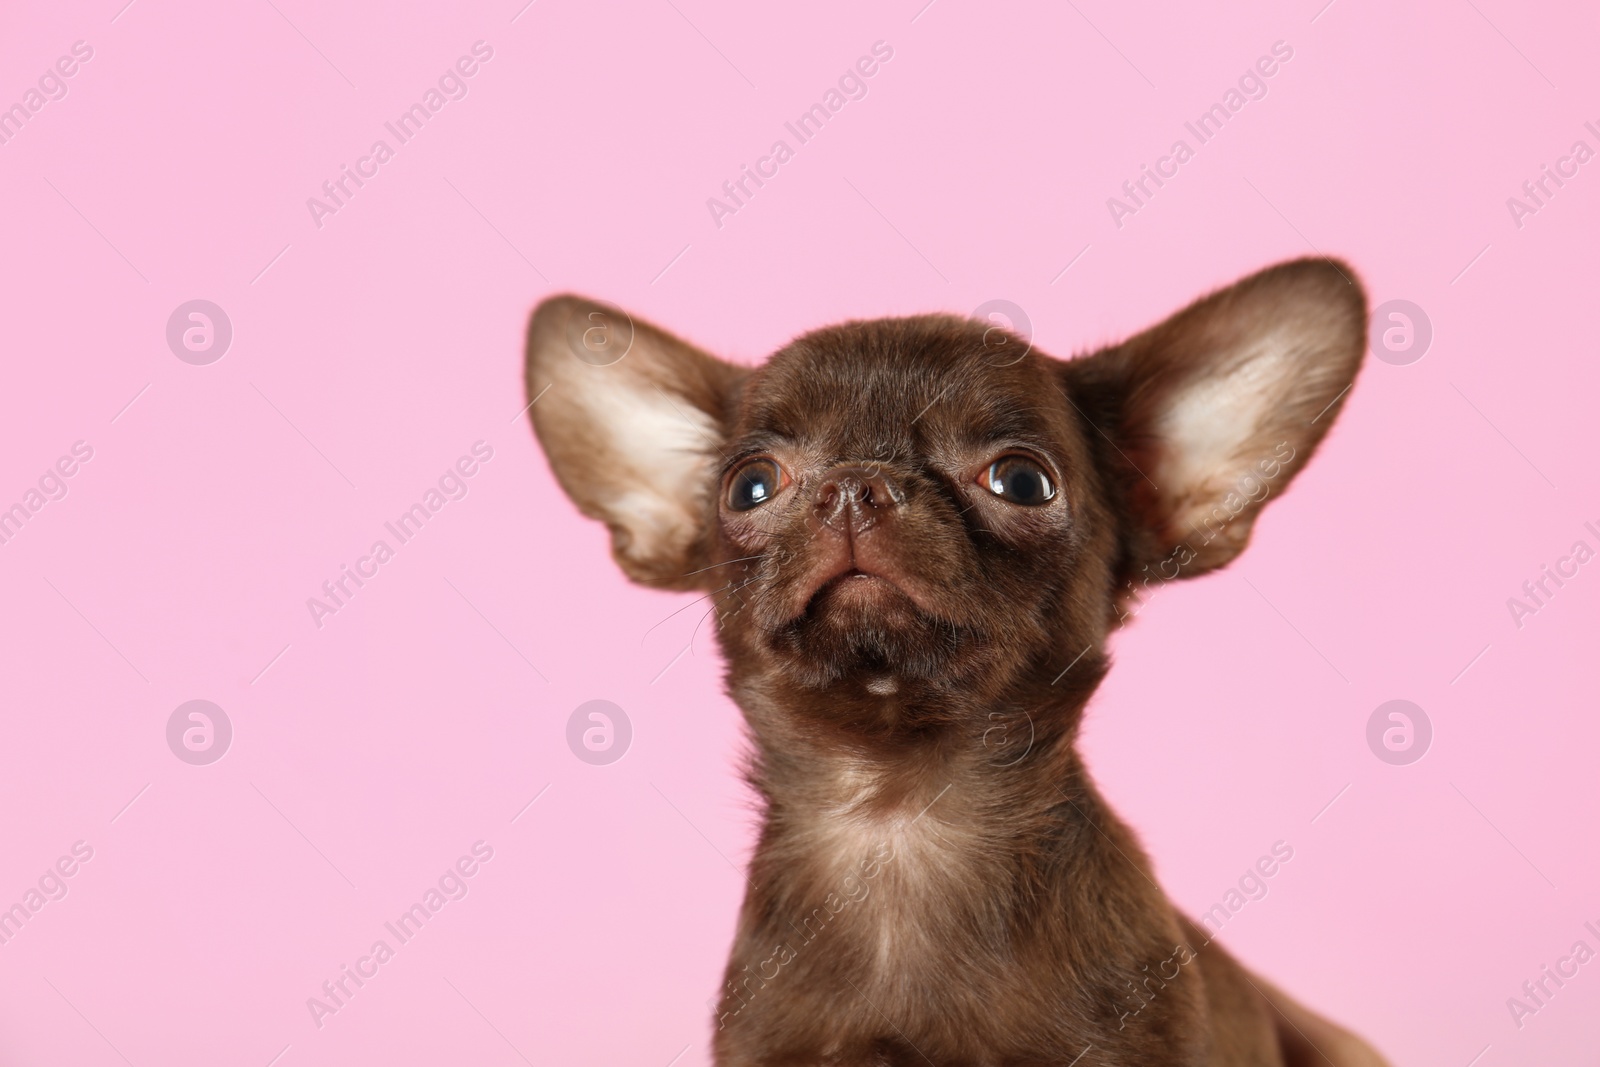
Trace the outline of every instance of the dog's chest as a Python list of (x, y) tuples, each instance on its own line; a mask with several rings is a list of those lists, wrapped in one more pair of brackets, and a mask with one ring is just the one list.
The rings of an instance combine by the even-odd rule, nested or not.
[(854, 972), (853, 978), (880, 987), (905, 988), (908, 975), (937, 973), (952, 960), (969, 956), (977, 943), (1003, 936), (992, 915), (994, 865), (971, 819), (959, 816), (962, 805), (949, 786), (912, 793), (885, 804), (878, 782), (867, 772), (847, 771), (836, 777), (830, 797), (815, 805), (797, 826), (796, 845), (805, 851), (806, 884), (794, 898), (802, 917), (790, 921), (811, 944), (825, 931), (831, 935), (830, 963)]

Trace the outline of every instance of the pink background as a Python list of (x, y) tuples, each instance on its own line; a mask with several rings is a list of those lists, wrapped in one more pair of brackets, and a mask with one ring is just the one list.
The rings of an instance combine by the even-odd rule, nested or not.
[[(1519, 630), (1505, 602), (1600, 520), (1593, 319), (1600, 162), (1592, 162), (1518, 229), (1504, 202), (1600, 120), (1594, 13), (1576, 4), (1309, 2), (1229, 4), (1229, 13), (1090, 0), (1009, 10), (957, 0), (792, 6), (780, 15), (720, 0), (359, 5), (101, 0), (5, 12), (0, 30), (0, 104), (10, 105), (80, 39), (95, 55), (0, 151), (4, 204), (0, 505), (10, 506), (78, 439), (95, 454), (0, 552), (4, 741), (0, 748), (0, 906), (15, 902), (80, 839), (95, 855), (0, 953), (0, 1065), (441, 1063), (702, 1064), (753, 823), (737, 776), (738, 713), (719, 693), (719, 657), (689, 598), (628, 587), (610, 563), (604, 536), (560, 496), (519, 412), (521, 328), (538, 298), (568, 288), (612, 300), (732, 358), (754, 361), (799, 331), (839, 319), (1017, 302), (1044, 348), (1059, 355), (1120, 338), (1243, 272), (1317, 250), (1350, 258), (1378, 301), (1413, 300), (1433, 321), (1432, 350), (1409, 367), (1370, 361), (1324, 449), (1229, 571), (1164, 591), (1117, 641), (1118, 664), (1091, 708), (1084, 744), (1106, 792), (1142, 835), (1176, 901), (1203, 911), (1280, 838), (1296, 855), (1222, 935), (1249, 964), (1372, 1037), (1399, 1063), (1566, 1065), (1600, 1057), (1600, 960), (1518, 1029), (1505, 1001), (1600, 921), (1595, 638), (1600, 564), (1590, 564)], [(1295, 50), (1268, 87), (1120, 230), (1105, 203), (1280, 39)], [(719, 230), (704, 204), (880, 39), (895, 50), (868, 87)], [(320, 631), (305, 604), (479, 439), (495, 458)], [(305, 204), (480, 39), (495, 50), (467, 87), (319, 230)], [(479, 839), (495, 857), (320, 1030), (305, 1005)], [(209, 367), (179, 362), (163, 337), (172, 309), (196, 297), (218, 302), (234, 324), (231, 350)], [(587, 766), (564, 743), (571, 709), (599, 697), (625, 707), (636, 736), (620, 763)], [(1395, 697), (1420, 703), (1436, 733), (1422, 762), (1389, 767), (1366, 748), (1368, 714)], [(167, 717), (192, 698), (223, 706), (235, 735), (221, 762), (190, 767), (166, 747)]]

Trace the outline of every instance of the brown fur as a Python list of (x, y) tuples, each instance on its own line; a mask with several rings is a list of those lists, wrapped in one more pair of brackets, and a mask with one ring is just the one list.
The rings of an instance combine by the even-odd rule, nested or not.
[[(846, 324), (800, 337), (753, 371), (722, 363), (645, 324), (632, 324), (632, 349), (604, 368), (574, 357), (571, 326), (598, 306), (570, 296), (544, 302), (529, 327), (528, 395), (551, 388), (532, 416), (556, 475), (583, 512), (609, 524), (618, 561), (635, 579), (712, 593), (731, 694), (745, 712), (753, 746), (748, 774), (765, 818), (715, 1023), (719, 1065), (1286, 1065), (1381, 1065), (1371, 1048), (1252, 977), (1171, 906), (1133, 836), (1098, 794), (1073, 744), (1085, 704), (1109, 666), (1104, 642), (1148, 586), (1226, 565), (1245, 545), (1257, 510), (1302, 467), (1336, 414), (1364, 351), (1365, 300), (1346, 267), (1308, 259), (1256, 274), (1116, 347), (1063, 363), (967, 320), (938, 316)], [(995, 456), (1018, 450), (1038, 458), (1059, 492), (1036, 508), (1002, 500), (977, 482)], [(787, 481), (769, 501), (745, 512), (727, 506), (727, 478), (750, 456), (776, 459)]]

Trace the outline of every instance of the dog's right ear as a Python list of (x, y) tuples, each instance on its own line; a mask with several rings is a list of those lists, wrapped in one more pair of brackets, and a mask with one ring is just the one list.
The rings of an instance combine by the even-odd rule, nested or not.
[(558, 481), (582, 513), (605, 523), (611, 531), (614, 559), (630, 578), (664, 588), (695, 588), (701, 581), (690, 574), (706, 565), (713, 492), (737, 388), (746, 371), (707, 354), (613, 306), (565, 294), (542, 301), (533, 314), (528, 331), (526, 377), (532, 423)]

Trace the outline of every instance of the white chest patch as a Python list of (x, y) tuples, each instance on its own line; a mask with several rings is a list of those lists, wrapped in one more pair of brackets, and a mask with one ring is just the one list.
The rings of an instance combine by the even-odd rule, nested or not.
[(954, 898), (963, 898), (972, 873), (962, 854), (971, 834), (940, 815), (940, 806), (953, 804), (949, 786), (912, 802), (885, 808), (882, 804), (880, 773), (858, 765), (843, 767), (832, 783), (835, 788), (831, 801), (819, 806), (807, 829), (810, 846), (827, 859), (833, 886), (829, 898), (854, 938), (871, 946), (876, 977), (891, 978), (892, 962), (930, 947)]

